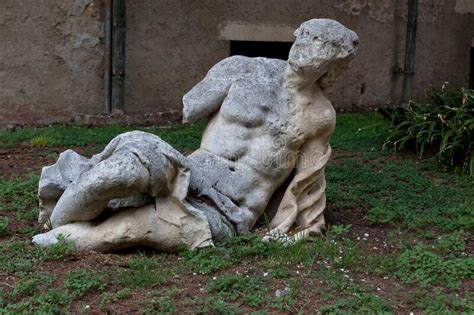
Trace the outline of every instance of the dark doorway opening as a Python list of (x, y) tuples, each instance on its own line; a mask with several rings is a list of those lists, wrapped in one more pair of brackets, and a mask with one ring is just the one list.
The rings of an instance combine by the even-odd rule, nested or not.
[(274, 42), (252, 41), (230, 41), (230, 55), (241, 55), (251, 57), (261, 57), (274, 58), (278, 59), (287, 60), (290, 49), (293, 43), (289, 42)]
[(470, 89), (474, 89), (474, 47), (471, 47), (470, 52), (470, 72), (469, 83), (469, 87)]

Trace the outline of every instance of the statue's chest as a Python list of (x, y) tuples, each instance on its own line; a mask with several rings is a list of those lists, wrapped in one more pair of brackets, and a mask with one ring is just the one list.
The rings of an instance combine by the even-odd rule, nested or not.
[(282, 93), (282, 89), (278, 82), (262, 78), (260, 81), (240, 80), (235, 81), (232, 85), (227, 96), (222, 105), (220, 113), (226, 121), (234, 122), (249, 127), (258, 127), (263, 125), (269, 118), (279, 114), (285, 108), (286, 100)]

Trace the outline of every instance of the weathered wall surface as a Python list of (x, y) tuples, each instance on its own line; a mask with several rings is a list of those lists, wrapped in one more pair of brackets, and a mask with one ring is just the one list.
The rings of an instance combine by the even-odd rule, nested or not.
[(91, 113), (99, 113), (103, 110), (102, 73), (103, 47), (101, 43), (103, 25), (100, 17), (101, 7), (101, 0), (1, 0), (0, 5), (0, 125), (20, 123), (43, 123), (70, 120), (76, 112)]
[[(358, 55), (352, 67), (327, 94), (338, 111), (368, 109), (400, 101), (405, 42), (406, 10), (405, 1), (386, 0), (127, 0), (128, 29), (125, 112), (131, 115), (146, 114), (149, 119), (158, 121), (179, 118), (182, 95), (203, 77), (211, 66), (230, 54), (229, 39), (291, 41), (291, 31), (304, 21), (315, 17), (326, 17), (338, 20), (358, 33), (361, 43)], [(0, 5), (0, 125), (20, 123), (43, 123), (68, 120), (80, 113), (95, 115), (103, 113), (103, 0), (1, 0)], [(419, 0), (419, 16), (415, 78), (415, 94), (422, 97), (424, 89), (431, 86), (440, 87), (444, 81), (466, 86), (469, 75), (469, 56), (474, 34), (474, 0)], [(101, 117), (94, 116), (97, 121), (104, 121)]]
[[(126, 111), (130, 113), (151, 112), (180, 108), (182, 95), (201, 79), (212, 65), (229, 55), (229, 41), (223, 40), (229, 32), (235, 32), (235, 25), (241, 25), (243, 36), (261, 40), (260, 35), (254, 37), (243, 34), (253, 27), (258, 34), (267, 32), (270, 40), (275, 40), (275, 34), (267, 26), (276, 25), (273, 29), (281, 30), (281, 40), (288, 40), (287, 28), (294, 28), (307, 19), (324, 17), (336, 19), (358, 33), (361, 43), (358, 55), (352, 67), (329, 92), (329, 97), (338, 110), (353, 110), (366, 109), (399, 102), (401, 95), (402, 76), (399, 71), (403, 68), (406, 19), (406, 1), (384, 0), (304, 0), (299, 1), (277, 0), (131, 0), (127, 3), (128, 17), (128, 47)], [(423, 96), (424, 89), (430, 86), (440, 87), (444, 81), (466, 86), (469, 75), (469, 52), (474, 32), (474, 16), (470, 13), (465, 0), (419, 0), (419, 10), (415, 82), (415, 96)]]

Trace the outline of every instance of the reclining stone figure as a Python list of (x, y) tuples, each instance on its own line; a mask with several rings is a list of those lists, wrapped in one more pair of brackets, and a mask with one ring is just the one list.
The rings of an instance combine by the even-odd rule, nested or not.
[(269, 239), (275, 235), (290, 235), (295, 239), (321, 232), (324, 226), (325, 190), (324, 168), (331, 152), (329, 140), (335, 126), (335, 111), (322, 91), (346, 68), (357, 52), (358, 36), (336, 21), (327, 19), (313, 19), (302, 24), (295, 32), (296, 39), (291, 49), (288, 61), (273, 59), (235, 56), (224, 59), (213, 67), (204, 79), (191, 89), (183, 98), (183, 121), (189, 124), (208, 117), (200, 148), (186, 157), (155, 135), (139, 131), (124, 133), (113, 139), (102, 152), (88, 160), (71, 150), (63, 151), (56, 164), (43, 168), (39, 186), (40, 222), (49, 224), (52, 230), (35, 236), (32, 241), (42, 247), (56, 243), (61, 234), (80, 251), (92, 250), (106, 252), (134, 246), (148, 246), (165, 251), (175, 251), (184, 246), (193, 249), (211, 245), (225, 237), (248, 233), (263, 214), (275, 192), (286, 180), (289, 184), (270, 223)]

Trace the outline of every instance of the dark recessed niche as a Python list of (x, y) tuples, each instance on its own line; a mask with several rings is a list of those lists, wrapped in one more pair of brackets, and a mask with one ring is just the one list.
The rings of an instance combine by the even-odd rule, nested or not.
[(293, 43), (289, 42), (274, 42), (252, 41), (230, 41), (230, 55), (241, 55), (251, 57), (261, 57), (274, 58), (278, 59), (287, 60), (290, 49)]

